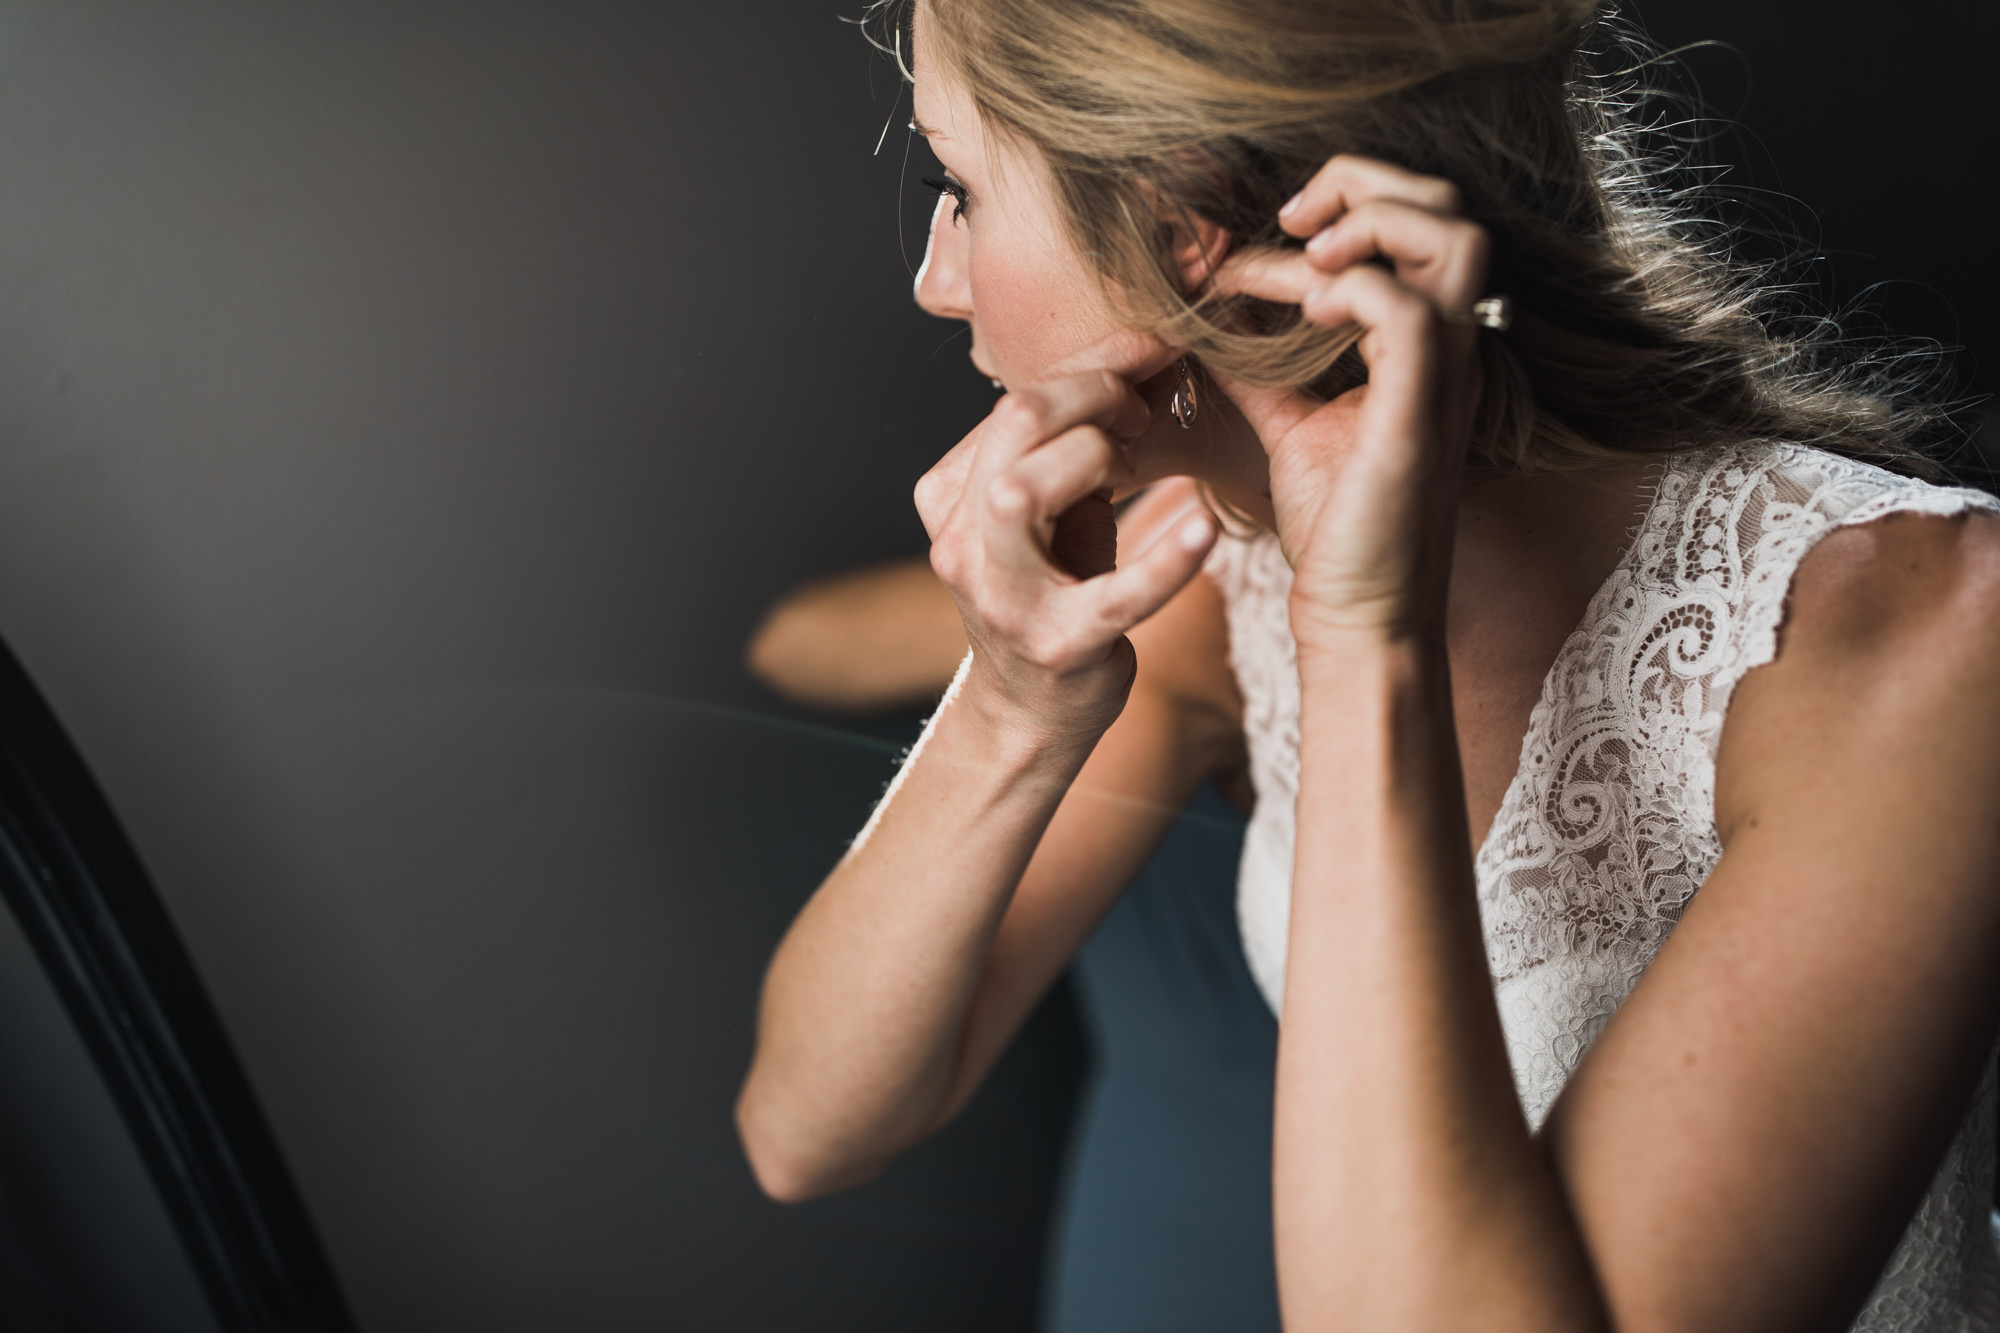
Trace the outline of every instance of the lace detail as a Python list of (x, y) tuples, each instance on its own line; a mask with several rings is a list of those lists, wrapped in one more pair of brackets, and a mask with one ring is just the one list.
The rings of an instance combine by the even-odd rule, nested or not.
[[(1517, 1089), (1531, 1123), (1539, 1124), (1595, 1039), (1623, 1002), (1722, 853), (1714, 821), (1715, 758), (1729, 701), (1743, 675), (1773, 658), (1791, 578), (1801, 558), (1829, 531), (1896, 513), (2000, 512), (2000, 501), (1977, 491), (1935, 487), (1805, 447), (1767, 444), (1706, 449), (1670, 457), (1640, 532), (1559, 653), (1529, 720), (1518, 768), (1475, 863), (1484, 931)], [(1275, 1010), (1282, 995), (1297, 791), (1299, 686), (1287, 612), (1291, 576), (1272, 536), (1222, 540), (1206, 567), (1227, 598), (1232, 658), (1242, 686), (1252, 779), (1258, 794), (1239, 873), (1239, 917), (1251, 970)], [(1990, 1070), (1953, 1146), (1855, 1328), (1869, 1332), (2000, 1327), (2000, 1264), (1986, 1203), (1992, 1196), (1995, 1087)]]
[(1298, 775), (1300, 686), (1287, 606), (1293, 576), (1273, 534), (1248, 541), (1223, 536), (1209, 556), (1204, 571), (1221, 586), (1227, 608), (1231, 658), (1244, 702), (1244, 725), (1251, 780), (1257, 798), (1245, 834), (1237, 900), (1238, 925), (1250, 971), (1275, 1013), (1279, 1008), (1288, 931)]

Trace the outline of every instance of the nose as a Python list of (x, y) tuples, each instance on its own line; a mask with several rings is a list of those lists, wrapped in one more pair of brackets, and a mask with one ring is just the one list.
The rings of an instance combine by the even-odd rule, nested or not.
[(966, 263), (969, 240), (967, 233), (951, 216), (955, 201), (946, 193), (940, 196), (932, 216), (925, 256), (914, 283), (914, 298), (920, 307), (934, 316), (971, 321), (972, 313), (971, 291)]

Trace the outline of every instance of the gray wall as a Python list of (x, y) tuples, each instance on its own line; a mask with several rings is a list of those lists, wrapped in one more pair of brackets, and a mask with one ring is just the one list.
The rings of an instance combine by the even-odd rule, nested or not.
[[(921, 548), (908, 487), (989, 396), (946, 329), (911, 310), (897, 221), (915, 250), (928, 197), (898, 194), (903, 135), (871, 158), (896, 85), (830, 4), (444, 3), (260, 4), (245, 0), (0, 0), (0, 628), (67, 720), (160, 883), (247, 1061), (367, 1330), (1022, 1328), (1032, 1305), (1040, 1218), (1078, 1052), (1060, 1011), (1049, 1013), (965, 1122), (868, 1191), (789, 1213), (755, 1197), (726, 1123), (762, 958), (883, 781), (905, 719), (854, 732), (814, 730), (743, 679), (736, 655), (761, 606), (809, 572)], [(1647, 13), (1671, 35), (1743, 41), (1760, 79), (1744, 113), (1789, 172), (1755, 177), (1825, 203), (1822, 234), (1859, 282), (1901, 270), (1940, 290), (1913, 330), (1980, 345), (1975, 386), (1994, 366), (1993, 253), (1963, 177), (1908, 169), (1989, 154), (1991, 118), (1959, 54), (2000, 46), (1931, 0), (1906, 6), (1890, 35), (1802, 3), (1741, 8), (1651, 1)], [(1966, 101), (1953, 134), (1939, 134), (1938, 98)]]
[[(1057, 1024), (965, 1127), (871, 1192), (789, 1214), (756, 1197), (727, 1123), (763, 957), (891, 770), (888, 742), (740, 720), (728, 707), (787, 716), (741, 675), (738, 648), (763, 604), (808, 571), (919, 548), (909, 486), (990, 396), (947, 331), (913, 310), (897, 232), (903, 110), (881, 158), (869, 156), (898, 87), (833, 5), (7, 3), (0, 33), (0, 628), (72, 728), (161, 885), (256, 1081), (368, 1330), (1022, 1326), (1032, 1305), (1039, 1219), (1077, 1050)], [(918, 246), (924, 197), (903, 207)]]

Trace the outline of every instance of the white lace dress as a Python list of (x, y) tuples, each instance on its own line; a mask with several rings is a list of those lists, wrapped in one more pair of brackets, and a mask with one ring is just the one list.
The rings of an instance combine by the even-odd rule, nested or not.
[[(1935, 487), (1816, 450), (1784, 444), (1711, 448), (1671, 457), (1639, 534), (1560, 651), (1529, 721), (1518, 768), (1476, 862), (1480, 910), (1512, 1067), (1529, 1123), (1539, 1125), (1593, 1041), (1625, 999), (1722, 853), (1714, 818), (1715, 757), (1730, 696), (1746, 671), (1771, 659), (1790, 581), (1801, 558), (1828, 531), (1895, 513), (2000, 512), (2000, 502), (1980, 492)], [(1207, 567), (1226, 595), (1232, 659), (1242, 687), (1251, 773), (1258, 797), (1240, 864), (1238, 909), (1247, 960), (1269, 1003), (1278, 1008), (1285, 967), (1298, 774), (1299, 683), (1286, 606), (1292, 577), (1272, 535), (1222, 540)], [(1869, 1333), (2000, 1328), (2000, 1257), (1989, 1209), (1993, 1189), (1995, 1080), (1991, 1067), (1918, 1212), (1854, 1327)]]

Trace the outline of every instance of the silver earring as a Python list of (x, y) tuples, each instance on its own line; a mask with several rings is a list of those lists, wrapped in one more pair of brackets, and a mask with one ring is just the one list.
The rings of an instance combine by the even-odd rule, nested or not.
[(1171, 413), (1182, 429), (1190, 429), (1197, 418), (1199, 410), (1199, 399), (1196, 382), (1187, 358), (1183, 356), (1177, 364), (1176, 376), (1170, 404)]

